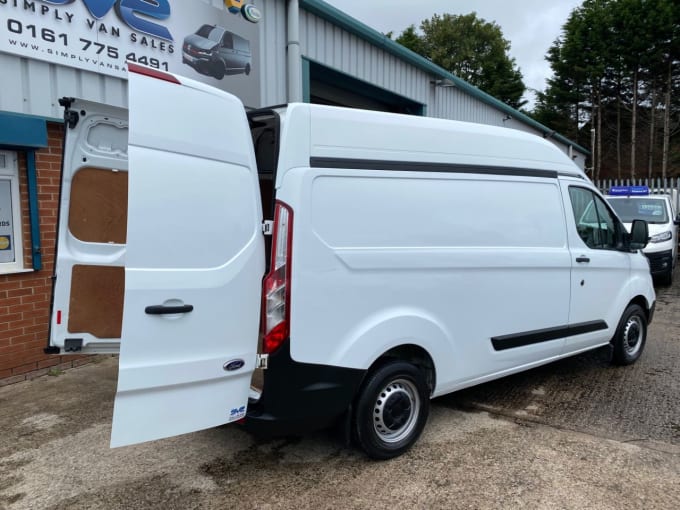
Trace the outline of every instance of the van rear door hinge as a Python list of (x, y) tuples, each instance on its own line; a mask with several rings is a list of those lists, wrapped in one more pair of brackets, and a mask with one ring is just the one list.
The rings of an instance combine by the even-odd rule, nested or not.
[(264, 234), (265, 235), (270, 236), (272, 235), (273, 227), (273, 221), (271, 220), (265, 220), (262, 224), (262, 230)]
[(256, 364), (255, 368), (258, 369), (267, 369), (268, 367), (268, 354), (257, 354), (256, 359)]

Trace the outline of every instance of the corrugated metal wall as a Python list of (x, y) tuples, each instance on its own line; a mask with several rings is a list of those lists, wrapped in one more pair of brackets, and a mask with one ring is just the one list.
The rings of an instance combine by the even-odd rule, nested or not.
[(316, 62), (420, 103), (428, 105), (430, 97), (430, 79), (427, 74), (402, 61), (396, 57), (341, 29), (327, 21), (302, 10), (300, 14), (300, 39), (302, 55)]
[(116, 106), (127, 106), (126, 82), (121, 79), (12, 55), (0, 53), (0, 68), (2, 72), (2, 85), (0, 89), (0, 111), (6, 111), (52, 118), (61, 118), (64, 112), (58, 103), (58, 99), (65, 96), (77, 97), (110, 104)]
[(287, 2), (283, 0), (268, 0), (261, 7), (263, 14), (260, 43), (262, 63), (261, 72), (262, 79), (261, 90), (262, 106), (285, 104), (287, 100), (287, 54), (286, 50), (287, 40)]
[[(503, 126), (506, 115), (493, 107), (481, 102), (472, 96), (461, 91), (454, 86), (440, 85), (433, 86), (432, 98), (432, 102), (428, 109), (428, 115), (435, 117), (470, 122), (474, 122), (498, 126)], [(529, 131), (535, 133), (535, 130)]]

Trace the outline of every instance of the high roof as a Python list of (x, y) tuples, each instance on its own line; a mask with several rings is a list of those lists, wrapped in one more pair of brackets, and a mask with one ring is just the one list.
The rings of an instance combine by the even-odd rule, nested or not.
[[(527, 132), (483, 124), (384, 112), (293, 102), (284, 112), (279, 169), (289, 169), (308, 166), (311, 159), (337, 162), (339, 168), (354, 168), (354, 162), (364, 169), (379, 169), (406, 170), (449, 171), (456, 166), (462, 169), (478, 168), (499, 169), (520, 170), (522, 175), (544, 177), (546, 172), (585, 178), (583, 171), (555, 144)], [(284, 171), (277, 178), (283, 178)], [(285, 137), (293, 137), (288, 142)]]

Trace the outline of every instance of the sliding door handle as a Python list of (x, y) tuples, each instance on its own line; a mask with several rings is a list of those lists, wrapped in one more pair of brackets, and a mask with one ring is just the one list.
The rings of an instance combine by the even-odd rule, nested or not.
[(167, 306), (163, 305), (154, 305), (145, 307), (145, 313), (151, 315), (162, 315), (179, 314), (192, 312), (194, 308), (193, 305)]
[(589, 258), (585, 256), (580, 256), (575, 259), (577, 263), (586, 263), (590, 262), (590, 258)]

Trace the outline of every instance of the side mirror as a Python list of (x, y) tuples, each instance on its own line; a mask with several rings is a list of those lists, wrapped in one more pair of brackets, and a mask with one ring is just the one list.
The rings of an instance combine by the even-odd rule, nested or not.
[(649, 235), (647, 222), (643, 220), (634, 220), (631, 227), (630, 242), (630, 250), (637, 250), (645, 248), (648, 243)]

